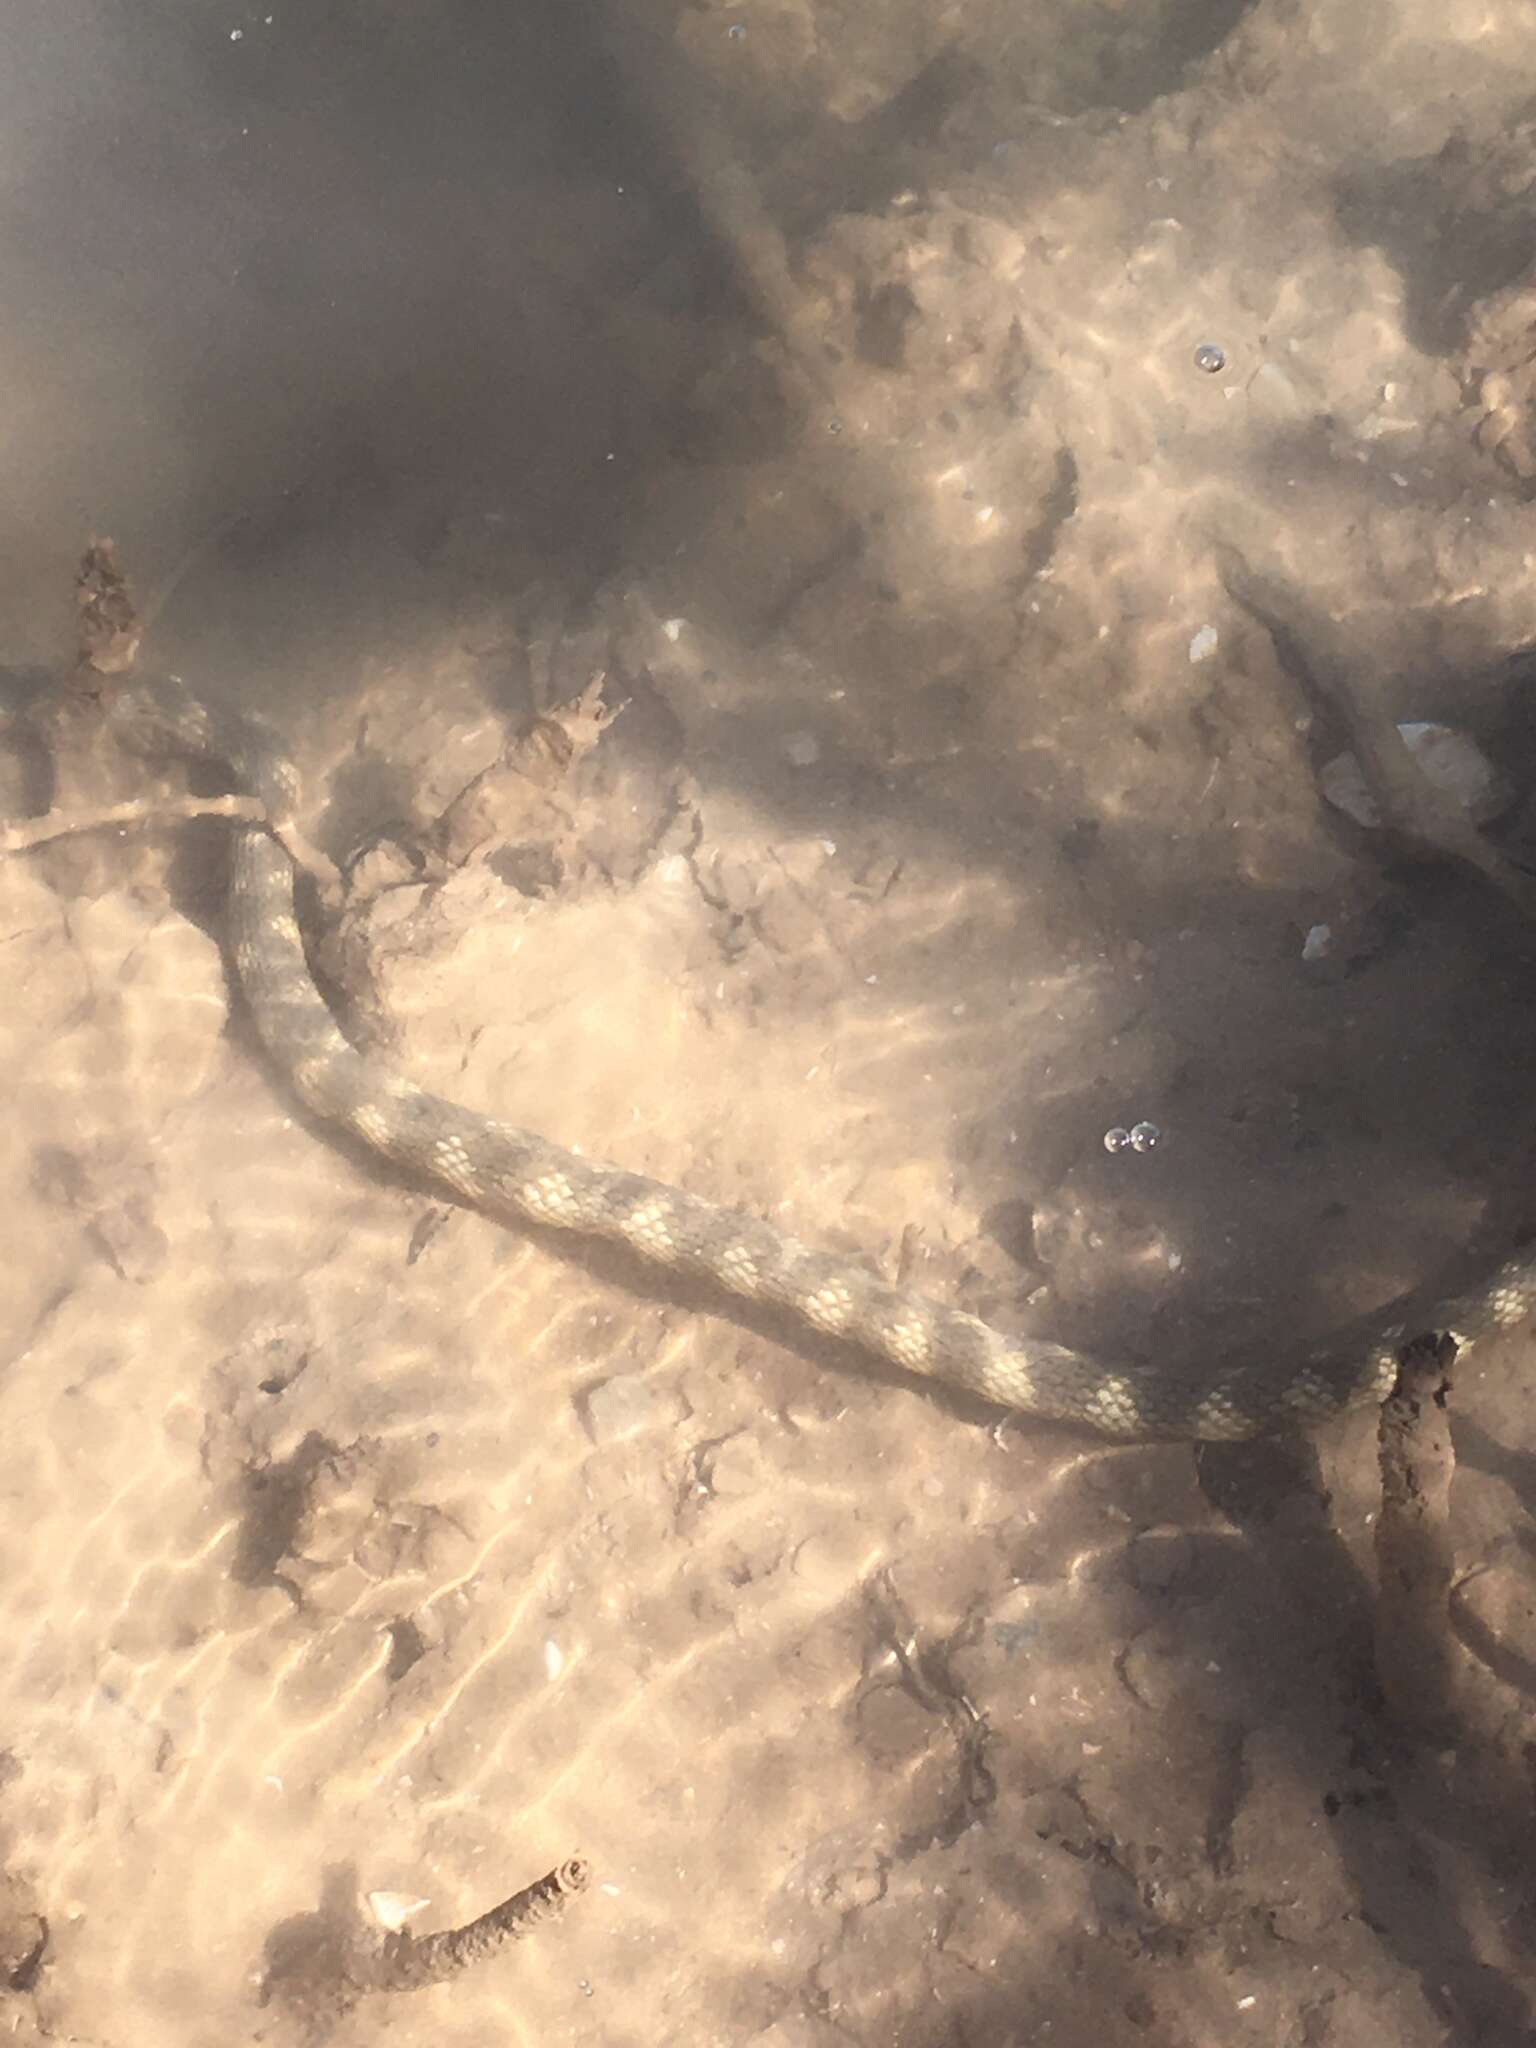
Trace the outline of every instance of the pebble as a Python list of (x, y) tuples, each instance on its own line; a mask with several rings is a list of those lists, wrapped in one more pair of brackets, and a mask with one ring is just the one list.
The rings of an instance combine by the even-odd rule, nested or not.
[(1216, 628), (1208, 624), (1198, 629), (1189, 642), (1188, 657), (1191, 664), (1197, 664), (1207, 659), (1215, 652), (1218, 645), (1219, 636)]
[(666, 1382), (654, 1380), (641, 1373), (631, 1373), (601, 1381), (578, 1396), (577, 1405), (587, 1431), (595, 1445), (616, 1442), (643, 1429), (670, 1425), (685, 1420), (691, 1411), (679, 1389)]
[[(1441, 793), (1456, 802), (1476, 823), (1485, 824), (1506, 808), (1511, 796), (1505, 779), (1471, 739), (1457, 730), (1435, 722), (1411, 721), (1399, 723), (1397, 728), (1425, 779)], [(1319, 784), (1327, 801), (1368, 830), (1381, 826), (1380, 813), (1353, 753), (1346, 751), (1332, 758), (1319, 772)]]
[(709, 1492), (718, 1498), (744, 1498), (760, 1491), (766, 1478), (763, 1445), (749, 1433), (743, 1432), (731, 1436), (714, 1450), (703, 1470)]

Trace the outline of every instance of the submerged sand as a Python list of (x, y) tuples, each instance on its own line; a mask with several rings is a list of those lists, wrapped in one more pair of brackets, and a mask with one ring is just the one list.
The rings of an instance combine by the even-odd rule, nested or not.
[[(109, 525), (164, 602), (145, 657), (265, 709), (303, 767), (314, 837), (358, 868), (350, 926), (394, 1060), (440, 1092), (851, 1250), (923, 1290), (1116, 1357), (1201, 1360), (1298, 1346), (1523, 1228), (1536, 1090), (1530, 933), (1475, 878), (1395, 869), (1317, 793), (1334, 735), (1212, 567), (1213, 540), (1237, 539), (1344, 621), (1370, 703), (1459, 726), (1528, 787), (1531, 576), (1532, 66), (1524, 17), (1352, 0), (1152, 11), (703, 4), (657, 18), (665, 62), (639, 88), (600, 19), (355, 6), (194, 31), (170, 8), (121, 33), (57, 3), (19, 34), (7, 243), (27, 288), (10, 332), (9, 700), (68, 647), (68, 576), (85, 527)], [(1507, 2043), (1531, 2029), (1529, 1333), (1477, 1351), (1454, 1384), (1458, 1741), (1426, 1746), (1385, 1713), (1373, 1662), (1375, 1418), (1350, 1418), (1295, 1454), (1111, 1448), (938, 1400), (397, 1184), (301, 1118), (232, 1005), (220, 944), (221, 827), (207, 824), (0, 861), (7, 1282), (0, 1300), (0, 2015), (19, 2040), (868, 2044)], [(330, 2004), (288, 1966), (366, 1951), (412, 1902), (415, 1929), (457, 1925), (579, 1851), (594, 1881), (557, 1924), (435, 1990)], [(532, 713), (602, 673), (622, 714), (541, 811), (501, 795), (447, 866), (421, 865), (432, 828)], [(778, 334), (739, 206), (691, 200), (706, 101), (789, 250), (811, 350)], [(6, 813), (37, 794), (22, 747), (3, 762)], [(1156, 1149), (1108, 1151), (1104, 1133), (1144, 1119)]]

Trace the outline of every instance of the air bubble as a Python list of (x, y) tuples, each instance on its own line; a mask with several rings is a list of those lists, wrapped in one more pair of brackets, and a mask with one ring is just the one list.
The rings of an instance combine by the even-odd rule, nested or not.
[(1159, 1127), (1147, 1120), (1139, 1120), (1130, 1127), (1114, 1126), (1104, 1133), (1103, 1142), (1105, 1149), (1114, 1156), (1129, 1150), (1142, 1154), (1150, 1152), (1161, 1142), (1162, 1133)]
[(1208, 342), (1198, 345), (1194, 351), (1194, 362), (1196, 367), (1204, 373), (1212, 375), (1218, 374), (1226, 365), (1225, 351), (1217, 344)]

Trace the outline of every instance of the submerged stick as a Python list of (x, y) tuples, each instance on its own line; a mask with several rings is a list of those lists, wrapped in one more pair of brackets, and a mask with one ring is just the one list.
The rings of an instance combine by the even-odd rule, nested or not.
[(404, 1929), (388, 1937), (377, 1965), (373, 1989), (389, 1992), (412, 1990), (442, 1983), (473, 1964), (491, 1956), (562, 1913), (571, 1898), (589, 1887), (591, 1867), (582, 1857), (573, 1857), (486, 1913), (460, 1927), (417, 1938)]
[(587, 1860), (574, 1856), (475, 1920), (418, 1939), (401, 1929), (379, 1943), (375, 1924), (365, 1923), (359, 1911), (352, 1872), (329, 1871), (320, 1910), (284, 1923), (268, 1935), (258, 2003), (282, 2005), (297, 2022), (304, 2048), (319, 2048), (361, 2003), (378, 1995), (412, 1991), (442, 1984), (560, 1915), (571, 1898), (588, 1887), (591, 1873)]
[(206, 816), (229, 818), (258, 825), (267, 824), (267, 811), (258, 798), (239, 795), (227, 795), (213, 798), (155, 799), (139, 798), (95, 809), (76, 811), (53, 810), (40, 817), (0, 826), (0, 854), (24, 851), (61, 837), (99, 829), (118, 828), (167, 819), (183, 820)]
[[(77, 657), (74, 673), (43, 698), (44, 717), (32, 712), (40, 738), (58, 755), (72, 720), (101, 715), (135, 669), (148, 615), (139, 609), (114, 542), (93, 537), (82, 556), (75, 583), (78, 621)], [(241, 793), (211, 798), (136, 798), (123, 803), (52, 807), (43, 817), (0, 825), (0, 855), (29, 849), (64, 836), (161, 820), (182, 820), (211, 816), (265, 828), (278, 840), (299, 873), (310, 878), (323, 905), (335, 911), (343, 902), (346, 888), (338, 866), (311, 842), (292, 816), (274, 816), (260, 799)]]

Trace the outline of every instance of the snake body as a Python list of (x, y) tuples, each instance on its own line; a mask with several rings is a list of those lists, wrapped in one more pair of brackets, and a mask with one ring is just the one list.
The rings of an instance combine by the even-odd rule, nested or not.
[(178, 753), (221, 764), (241, 792), (259, 799), (274, 830), (242, 824), (235, 833), (228, 911), (230, 950), (236, 975), (263, 1045), (295, 1096), (323, 1124), (350, 1134), (378, 1157), (490, 1216), (621, 1244), (655, 1268), (700, 1279), (727, 1295), (770, 1307), (908, 1375), (940, 1383), (1020, 1414), (1074, 1424), (1118, 1440), (1236, 1440), (1324, 1419), (1348, 1407), (1384, 1399), (1396, 1379), (1400, 1347), (1414, 1330), (1445, 1330), (1461, 1344), (1520, 1321), (1536, 1303), (1536, 1259), (1513, 1258), (1474, 1291), (1431, 1307), (1411, 1324), (1386, 1318), (1299, 1362), (1267, 1357), (1226, 1365), (1205, 1376), (1158, 1359), (1115, 1366), (1041, 1338), (1005, 1333), (962, 1311), (882, 1281), (857, 1260), (816, 1251), (761, 1220), (637, 1174), (581, 1157), (536, 1134), (439, 1097), (350, 1043), (338, 1025), (311, 972), (296, 915), (294, 865), (280, 840), (300, 801), (300, 778), (277, 737), (259, 720), (201, 696), (178, 679), (123, 677), (111, 697), (108, 716), (122, 741), (138, 753)]

